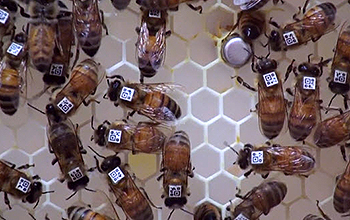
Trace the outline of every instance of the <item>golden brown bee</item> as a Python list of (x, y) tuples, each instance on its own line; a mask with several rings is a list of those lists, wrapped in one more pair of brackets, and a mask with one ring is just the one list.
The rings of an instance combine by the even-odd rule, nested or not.
[[(148, 9), (159, 10), (172, 10), (176, 11), (178, 10), (178, 6), (182, 3), (186, 3), (190, 8), (201, 13), (202, 13), (202, 8), (201, 6), (195, 7), (191, 4), (189, 3), (191, 2), (195, 2), (199, 0), (136, 0), (136, 3), (140, 5), (140, 6)], [(203, 0), (205, 1), (207, 0)]]
[(273, 146), (267, 146), (265, 145), (257, 147), (250, 144), (245, 144), (243, 149), (240, 150), (239, 153), (232, 148), (238, 156), (237, 163), (240, 167), (240, 168), (244, 170), (251, 166), (250, 170), (243, 175), (247, 177), (254, 171), (261, 174), (263, 178), (267, 178), (270, 171), (279, 171), (284, 173), (285, 175), (302, 174), (305, 176), (311, 172), (315, 165), (315, 160), (313, 156), (306, 150), (296, 146), (283, 146), (276, 144), (271, 145)]
[(348, 213), (350, 210), (350, 187), (349, 183), (350, 173), (350, 163), (349, 161), (342, 175), (338, 178), (336, 186), (334, 191), (333, 198), (333, 205), (335, 210), (340, 213)]
[(350, 26), (344, 26), (347, 24), (345, 23), (338, 37), (335, 53), (333, 59), (330, 75), (327, 79), (329, 88), (334, 94), (329, 103), (328, 106), (330, 106), (334, 98), (338, 95), (344, 96), (344, 103), (345, 109), (348, 109), (347, 101), (349, 100), (348, 93), (350, 89), (350, 77), (347, 76), (350, 72)]
[[(243, 0), (245, 1), (239, 0), (241, 1), (234, 0), (234, 5), (239, 5), (241, 10), (245, 10), (254, 11), (261, 8), (266, 4), (267, 4), (269, 0)], [(275, 5), (280, 1), (283, 3), (285, 2), (282, 0), (277, 0), (273, 0), (273, 4), (275, 4)]]
[(116, 75), (108, 78), (116, 78), (113, 82), (108, 81), (109, 88), (107, 94), (110, 100), (113, 101), (116, 108), (119, 104), (124, 107), (131, 108), (133, 111), (128, 115), (131, 116), (136, 112), (140, 114), (144, 115), (157, 122), (173, 121), (181, 116), (181, 110), (179, 105), (171, 98), (166, 94), (166, 91), (174, 88), (174, 85), (162, 83), (150, 84), (145, 84), (125, 82), (124, 78), (120, 75)]
[(195, 208), (194, 219), (195, 220), (222, 220), (221, 213), (220, 209), (215, 206), (209, 202), (204, 202)]
[(87, 171), (82, 157), (82, 153), (86, 153), (83, 147), (72, 122), (69, 119), (65, 120), (55, 121), (55, 118), (50, 116), (48, 109), (46, 109), (46, 114), (48, 118), (49, 122), (47, 130), (47, 134), (49, 146), (49, 151), (55, 155), (55, 157), (52, 162), (53, 166), (57, 161), (58, 163), (62, 174), (58, 181), (62, 182), (67, 181), (67, 185), (70, 190), (77, 191), (87, 186), (89, 179), (86, 173)]
[(140, 190), (136, 185), (128, 172), (125, 168), (125, 166), (120, 166), (121, 162), (120, 158), (115, 155), (111, 156), (105, 157), (100, 167), (99, 163), (96, 157), (95, 157), (97, 165), (96, 167), (100, 173), (105, 173), (109, 186), (111, 190), (114, 194), (116, 198), (117, 205), (121, 207), (127, 217), (132, 220), (153, 220), (153, 215), (152, 210), (146, 196), (142, 194)]
[(72, 71), (70, 80), (55, 96), (51, 103), (46, 106), (48, 114), (52, 115), (56, 117), (56, 121), (60, 119), (64, 119), (74, 114), (78, 108), (81, 104), (88, 105), (91, 100), (87, 101), (85, 100), (90, 94), (94, 94), (100, 81), (101, 74), (99, 74), (99, 64), (91, 59), (86, 59), (76, 66), (74, 68)]
[(159, 68), (163, 65), (165, 57), (166, 43), (166, 37), (170, 35), (171, 32), (166, 32), (166, 22), (168, 14), (166, 10), (149, 10), (140, 8), (143, 13), (142, 17), (141, 26), (135, 30), (139, 33), (138, 39), (136, 44), (139, 69), (141, 74), (140, 77), (140, 82), (143, 83), (143, 77), (153, 77), (156, 73)]
[(15, 20), (15, 13), (16, 13), (18, 9), (17, 4), (15, 1), (9, 0), (4, 0), (0, 2), (0, 10), (2, 15), (3, 15), (0, 20), (0, 58), (2, 58), (4, 54), (2, 49), (3, 45), (3, 37), (7, 35), (12, 35), (12, 39), (15, 32), (15, 24), (14, 26)]
[(225, 218), (225, 220), (243, 219), (256, 220), (263, 214), (267, 216), (271, 209), (281, 203), (285, 196), (287, 192), (287, 186), (282, 182), (273, 181), (269, 182), (265, 182), (254, 188), (245, 195), (244, 196), (238, 195), (235, 196), (244, 200), (235, 207), (233, 211), (229, 206), (227, 208), (229, 212), (230, 210), (231, 216)]
[(320, 118), (319, 82), (319, 78), (322, 74), (323, 70), (322, 67), (327, 64), (330, 60), (323, 61), (323, 58), (318, 64), (314, 64), (310, 62), (310, 54), (307, 62), (301, 63), (298, 67), (298, 74), (295, 67), (293, 67), (294, 59), (286, 72), (285, 82), (289, 75), (289, 73), (293, 70), (296, 78), (296, 82), (294, 88), (294, 98), (288, 120), (288, 125), (290, 134), (295, 140), (300, 141), (304, 140), (311, 132)]
[(170, 137), (168, 141), (163, 148), (162, 159), (161, 171), (162, 173), (157, 179), (163, 178), (163, 191), (162, 198), (165, 197), (165, 206), (166, 206), (172, 209), (182, 208), (187, 202), (186, 196), (190, 195), (187, 188), (188, 184), (188, 176), (193, 178), (193, 171), (190, 156), (191, 151), (190, 142), (188, 135), (183, 131), (176, 131), (173, 136)]
[(72, 14), (69, 12), (61, 13), (60, 19), (58, 17), (57, 31), (58, 29), (57, 37), (61, 43), (55, 46), (54, 53), (50, 67), (45, 73), (43, 77), (43, 81), (49, 86), (55, 85), (55, 86), (64, 84), (69, 75), (69, 66), (72, 53), (71, 52), (71, 47), (74, 42), (74, 37), (72, 19)]
[[(256, 106), (257, 112), (258, 113), (260, 129), (263, 135), (270, 139), (277, 137), (281, 131), (283, 127), (285, 119), (287, 115), (286, 103), (284, 97), (282, 85), (282, 81), (280, 80), (278, 72), (276, 71), (277, 67), (277, 62), (273, 59), (268, 59), (266, 55), (266, 57), (259, 57), (254, 69), (254, 61), (253, 59), (252, 68), (253, 72), (258, 72), (258, 102)], [(238, 76), (237, 81), (244, 86), (253, 91), (257, 90), (244, 82), (242, 78)]]
[(119, 220), (119, 218), (115, 219), (113, 219), (107, 216), (105, 216), (94, 211), (88, 208), (84, 207), (74, 206), (72, 206), (67, 209), (67, 212), (69, 220)]
[(320, 217), (312, 214), (307, 214), (309, 215), (305, 216), (303, 220), (331, 220), (324, 212), (320, 207), (319, 205), (319, 201), (317, 199), (316, 203), (317, 207), (323, 218)]
[[(334, 23), (336, 15), (336, 7), (331, 2), (328, 2), (317, 5), (309, 10), (305, 13), (302, 19), (297, 19), (295, 14), (293, 17), (296, 21), (292, 23), (288, 24), (282, 28), (275, 22), (270, 20), (270, 24), (275, 26), (280, 30), (276, 31), (276, 30), (271, 31), (270, 37), (271, 49), (275, 50), (282, 49), (286, 49), (286, 47), (300, 45), (304, 44), (310, 40), (315, 42), (325, 34), (335, 29), (338, 26)], [(282, 46), (279, 47), (275, 45), (277, 40), (281, 42), (282, 36), (284, 41)], [(306, 7), (305, 3), (304, 10)]]
[(20, 93), (21, 89), (25, 86), (24, 83), (26, 75), (27, 61), (27, 36), (23, 33), (19, 33), (14, 37), (13, 41), (8, 48), (4, 57), (0, 64), (0, 106), (3, 112), (8, 115), (13, 115), (17, 110), (19, 105)]
[(75, 32), (78, 42), (83, 51), (89, 56), (92, 57), (96, 54), (100, 46), (102, 37), (102, 28), (103, 26), (106, 30), (107, 35), (107, 29), (103, 21), (103, 15), (102, 10), (100, 16), (100, 11), (98, 7), (98, 0), (73, 0), (73, 20)]
[(4, 196), (5, 202), (11, 210), (10, 202), (8, 198), (8, 194), (12, 196), (17, 199), (21, 199), (23, 203), (24, 202), (33, 203), (38, 203), (41, 196), (43, 194), (42, 189), (42, 183), (38, 181), (33, 181), (39, 179), (37, 175), (32, 177), (25, 174), (24, 172), (20, 171), (20, 169), (26, 169), (35, 165), (30, 165), (26, 164), (15, 169), (15, 165), (9, 162), (0, 159), (0, 190), (4, 192)]
[(142, 152), (143, 153), (159, 153), (162, 149), (167, 138), (163, 132), (157, 128), (156, 124), (152, 123), (144, 122), (140, 122), (136, 125), (129, 124), (125, 121), (116, 121), (111, 124), (110, 122), (104, 120), (104, 123), (98, 126), (96, 130), (94, 128), (94, 134), (93, 138), (95, 142), (100, 146), (104, 146), (116, 152), (117, 153), (123, 150), (130, 150), (134, 154)]

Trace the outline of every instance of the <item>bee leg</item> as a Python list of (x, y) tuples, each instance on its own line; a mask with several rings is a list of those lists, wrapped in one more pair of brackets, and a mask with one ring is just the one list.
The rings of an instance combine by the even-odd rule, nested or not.
[(345, 145), (341, 145), (340, 148), (342, 156), (344, 161), (347, 162), (345, 149)]
[(2, 160), (6, 163), (10, 166), (11, 166), (12, 170), (13, 169), (17, 166), (15, 164), (10, 162), (6, 160)]
[(166, 31), (165, 36), (166, 38), (171, 36), (172, 33), (171, 30), (167, 30), (169, 31)]
[(9, 207), (10, 211), (12, 208), (10, 204), (9, 197), (8, 199), (8, 195), (5, 191), (4, 194), (4, 198), (5, 204)]
[(245, 173), (244, 174), (244, 175), (247, 179), (248, 177), (253, 171), (253, 169), (251, 169)]
[(311, 40), (314, 42), (318, 41), (321, 37), (322, 36), (319, 36), (315, 38), (313, 37), (311, 37)]
[(348, 106), (347, 102), (349, 99), (348, 94), (344, 94), (346, 95), (342, 95), (344, 99), (343, 103), (344, 101), (344, 108), (347, 109), (348, 109)]
[[(99, 163), (99, 162), (96, 156), (94, 156), (94, 157), (96, 164), (96, 168), (100, 173), (104, 173), (101, 169)], [(91, 168), (90, 167), (90, 169), (91, 169)]]
[(56, 158), (54, 158), (51, 163), (53, 165), (58, 162), (58, 159)]
[(106, 32), (106, 35), (109, 35), (107, 26), (106, 25), (104, 21), (104, 12), (101, 10), (100, 9), (101, 21), (102, 25)]
[(303, 7), (303, 14), (305, 14), (307, 6), (308, 6), (310, 0), (306, 0)]
[(19, 170), (22, 169), (27, 169), (31, 167), (35, 167), (35, 164), (25, 164), (16, 168)]
[(150, 199), (147, 193), (143, 187), (139, 187), (140, 190), (142, 190), (145, 196), (148, 201), (154, 208), (158, 209), (162, 209), (162, 207), (158, 207), (154, 205), (154, 204)]
[(199, 11), (199, 12), (201, 15), (203, 10), (202, 6), (199, 6), (195, 7), (191, 4), (187, 4), (191, 9), (195, 11)]
[(65, 180), (65, 178), (63, 177), (61, 177), (57, 179), (59, 182), (63, 183)]
[(164, 173), (163, 173), (159, 176), (158, 176), (156, 180), (159, 181), (160, 181), (160, 180), (164, 175)]
[(143, 84), (144, 82), (144, 77), (142, 73), (140, 73), (140, 83)]
[(324, 211), (323, 211), (319, 205), (319, 200), (316, 200), (316, 205), (319, 211), (320, 212), (322, 217), (326, 219), (324, 220), (331, 220), (329, 216), (326, 215)]
[(239, 76), (236, 76), (231, 78), (237, 78), (237, 82), (245, 87), (250, 90), (256, 92), (257, 90), (253, 87), (251, 86), (243, 80), (244, 79)]
[(32, 219), (36, 220), (36, 219), (31, 213), (27, 213), (29, 214), (29, 217), (30, 215)]
[(287, 68), (285, 75), (284, 83), (285, 82), (286, 82), (290, 74), (294, 69), (294, 67), (293, 69), (294, 65), (295, 59), (293, 59), (291, 63)]
[(299, 9), (297, 13), (296, 13), (292, 16), (293, 20), (295, 20), (297, 22), (301, 21), (300, 20), (300, 19), (296, 17), (301, 13), (301, 8), (299, 5), (298, 9)]
[(5, 218), (0, 215), (0, 219), (5, 220), (7, 220)]
[(280, 29), (280, 25), (278, 25), (278, 23), (272, 20), (272, 18), (271, 16), (268, 23), (273, 26), (279, 29)]
[(266, 179), (269, 175), (269, 173), (265, 173), (267, 174), (263, 174), (261, 175), (263, 179)]
[[(136, 27), (135, 30), (137, 34), (140, 34), (140, 29), (141, 31), (140, 27)], [(135, 45), (136, 45), (136, 44), (135, 43)]]
[(80, 52), (80, 48), (79, 50), (80, 46), (78, 41), (76, 48), (76, 53), (74, 61), (72, 65), (71, 70), (72, 70), (77, 63), (77, 62), (79, 58)]
[(136, 112), (134, 109), (133, 111), (128, 113), (127, 118), (128, 120), (130, 116), (131, 118)]

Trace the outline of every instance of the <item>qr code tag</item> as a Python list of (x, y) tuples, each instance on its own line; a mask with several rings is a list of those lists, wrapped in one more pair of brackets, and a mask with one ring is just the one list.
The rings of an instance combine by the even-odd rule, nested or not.
[(109, 172), (108, 175), (114, 184), (115, 184), (125, 177), (124, 173), (123, 173), (119, 167), (116, 167), (116, 168)]
[(244, 214), (239, 214), (234, 220), (250, 220), (243, 215)]
[(80, 179), (84, 176), (79, 167), (77, 167), (68, 172), (69, 175), (73, 182), (74, 182)]
[(73, 103), (69, 101), (65, 96), (57, 105), (62, 112), (66, 114), (74, 107)]
[(20, 177), (17, 183), (16, 188), (17, 189), (23, 192), (23, 193), (27, 193), (31, 184), (32, 183), (28, 180), (24, 178)]
[(180, 185), (169, 185), (169, 197), (172, 198), (180, 198), (181, 196), (181, 192), (182, 186)]
[(0, 10), (0, 23), (5, 24), (9, 16), (9, 13), (1, 9)]
[(284, 32), (283, 37), (287, 46), (290, 46), (298, 43), (298, 40), (294, 32), (295, 31), (291, 31), (286, 33), (285, 34)]
[(151, 9), (149, 11), (149, 17), (156, 18), (161, 18), (161, 12), (159, 10)]
[(251, 154), (251, 164), (263, 164), (263, 151), (252, 151)]
[(316, 88), (316, 78), (314, 77), (305, 77), (307, 76), (303, 77), (303, 89), (310, 90), (315, 90)]
[(134, 89), (128, 87), (124, 87), (123, 86), (122, 91), (120, 95), (120, 99), (125, 100), (130, 102), (132, 99), (133, 95), (135, 91)]
[(347, 72), (338, 70), (335, 70), (334, 79), (333, 78), (334, 82), (342, 84), (346, 84), (347, 74)]
[(276, 85), (278, 84), (278, 80), (277, 76), (275, 72), (272, 72), (268, 73), (263, 75), (263, 76), (265, 83), (267, 87), (272, 87), (270, 86)]
[(116, 143), (120, 143), (121, 141), (121, 137), (122, 131), (113, 129), (110, 129), (108, 136), (108, 142)]
[(58, 64), (52, 63), (50, 69), (49, 74), (51, 75), (58, 76), (62, 76), (63, 72), (64, 65), (62, 64)]
[(16, 42), (12, 42), (9, 47), (8, 46), (7, 53), (8, 53), (15, 56), (19, 56), (18, 55), (21, 51), (23, 47), (23, 45), (15, 43)]

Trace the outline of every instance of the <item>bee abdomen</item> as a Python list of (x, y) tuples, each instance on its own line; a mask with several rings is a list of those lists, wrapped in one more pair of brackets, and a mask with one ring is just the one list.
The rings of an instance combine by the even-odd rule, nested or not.
[(82, 50), (89, 56), (92, 57), (97, 53), (100, 47), (102, 36), (102, 29), (100, 33), (96, 32), (88, 33), (88, 36), (86, 37), (80, 37), (78, 38), (81, 45)]
[(330, 22), (334, 21), (335, 19), (335, 17), (337, 10), (333, 3), (327, 2), (325, 3), (323, 3), (317, 6), (319, 7), (323, 10), (325, 14), (328, 18)]
[(316, 123), (316, 116), (309, 117), (309, 118), (297, 116), (298, 115), (290, 115), (288, 127), (289, 127), (289, 130), (290, 134), (295, 140), (300, 141), (304, 140), (311, 132)]
[(264, 120), (260, 118), (261, 120), (261, 126), (263, 133), (267, 138), (272, 139), (278, 136), (283, 127), (284, 118), (283, 120), (277, 118), (276, 116), (275, 119), (272, 119), (272, 118), (267, 121)]
[[(340, 213), (344, 213), (350, 210), (350, 188), (347, 183), (347, 180), (340, 179), (338, 183), (334, 192), (333, 200), (333, 204), (336, 211)], [(344, 178), (343, 176), (340, 178)]]
[(239, 23), (240, 29), (245, 37), (249, 39), (253, 40), (259, 37), (263, 30), (263, 26), (265, 21), (263, 18), (264, 17), (258, 16), (261, 14), (258, 14), (255, 16), (249, 13), (244, 13), (244, 11), (241, 17), (240, 16), (240, 21)]
[(70, 207), (69, 207), (67, 211), (69, 219), (72, 220), (110, 220), (106, 218), (98, 213), (95, 212), (90, 209), (82, 207), (72, 206)]
[(303, 220), (324, 220), (324, 219), (315, 215), (309, 214), (306, 216), (305, 216)]

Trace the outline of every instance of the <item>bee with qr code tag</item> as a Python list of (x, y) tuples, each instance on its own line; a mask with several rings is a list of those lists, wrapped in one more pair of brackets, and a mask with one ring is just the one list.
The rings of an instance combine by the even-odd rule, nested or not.
[(245, 144), (243, 148), (238, 152), (234, 149), (228, 145), (238, 156), (237, 161), (233, 164), (237, 163), (242, 170), (248, 169), (251, 166), (250, 170), (245, 173), (244, 176), (247, 177), (253, 172), (261, 174), (262, 178), (267, 178), (270, 171), (277, 171), (282, 172), (286, 175), (292, 175), (297, 174), (301, 176), (308, 176), (312, 171), (315, 165), (315, 159), (310, 152), (307, 151), (306, 148), (294, 146), (282, 146), (278, 144), (272, 144), (268, 143), (260, 146), (254, 146), (250, 144)]
[(104, 21), (103, 11), (99, 9), (97, 0), (73, 0), (73, 22), (74, 26), (75, 34), (77, 38), (78, 44), (82, 49), (88, 56), (93, 57), (98, 51), (101, 43), (102, 37), (102, 28), (106, 29), (106, 35), (108, 35), (108, 31)]
[(137, 57), (140, 73), (140, 82), (143, 83), (145, 77), (153, 77), (161, 66), (164, 64), (165, 57), (166, 43), (166, 37), (170, 36), (171, 32), (166, 30), (166, 24), (168, 15), (166, 10), (150, 10), (141, 8), (143, 14), (140, 27), (136, 28), (138, 35), (138, 39), (136, 43), (136, 51)]
[(94, 99), (86, 100), (89, 95), (93, 95), (95, 92), (104, 75), (100, 70), (100, 64), (91, 59), (86, 59), (80, 63), (72, 69), (71, 77), (68, 83), (54, 95), (51, 99), (51, 103), (46, 106), (47, 113), (53, 116), (57, 119), (63, 120), (73, 115), (77, 110), (82, 103), (87, 106), (91, 101), (95, 101)]
[(4, 43), (3, 42), (3, 38), (8, 35), (11, 35), (11, 38), (13, 38), (15, 34), (15, 13), (17, 12), (18, 8), (17, 4), (15, 1), (9, 0), (5, 0), (0, 2), (0, 57), (1, 59), (4, 55), (3, 48)]
[[(149, 199), (148, 195), (141, 193), (140, 188), (138, 188), (129, 173), (126, 169), (126, 165), (121, 165), (121, 159), (116, 155), (105, 157), (99, 154), (90, 147), (91, 150), (95, 152), (98, 156), (103, 158), (103, 161), (100, 167), (98, 159), (94, 156), (96, 163), (96, 167), (100, 173), (104, 173), (106, 177), (110, 189), (113, 193), (116, 198), (116, 204), (121, 207), (128, 219), (135, 220), (153, 220), (154, 218), (150, 203), (153, 207), (157, 208)], [(143, 189), (142, 190), (146, 193)]]
[(160, 126), (154, 123), (150, 122), (140, 122), (136, 125), (131, 124), (126, 121), (116, 121), (112, 123), (106, 120), (94, 130), (93, 124), (93, 118), (91, 121), (91, 126), (95, 132), (92, 138), (99, 146), (108, 148), (118, 153), (123, 150), (129, 150), (134, 154), (142, 152), (143, 153), (159, 153), (161, 152), (167, 138), (167, 136), (160, 130)]
[(269, 37), (269, 44), (271, 45), (271, 49), (278, 51), (279, 50), (286, 50), (288, 47), (301, 45), (306, 43), (311, 40), (315, 42), (319, 39), (324, 35), (334, 30), (339, 26), (339, 22), (336, 18), (336, 14), (337, 10), (333, 3), (329, 2), (322, 3), (313, 7), (306, 12), (306, 8), (309, 4), (309, 0), (306, 0), (303, 9), (304, 16), (300, 19), (296, 17), (301, 11), (301, 7), (298, 13), (294, 14), (292, 18), (296, 21), (288, 24), (283, 27), (279, 25), (274, 21), (270, 19), (269, 23), (279, 29), (276, 30), (272, 30)]
[(194, 220), (222, 220), (221, 214), (221, 210), (210, 202), (205, 202), (199, 205), (200, 206), (195, 207), (194, 216)]
[[(269, 59), (268, 57), (270, 53), (268, 53), (266, 57), (257, 57), (255, 54), (252, 63), (252, 71), (259, 74), (257, 78), (258, 84), (258, 102), (256, 105), (256, 110), (258, 115), (259, 121), (260, 130), (263, 135), (270, 139), (277, 137), (281, 131), (284, 125), (285, 119), (287, 115), (286, 101), (283, 93), (282, 82), (277, 71), (277, 61), (273, 59)], [(253, 92), (257, 91), (256, 89), (248, 84), (239, 76), (232, 77), (237, 78), (237, 82)], [(256, 57), (258, 60), (255, 64), (255, 59)]]
[(0, 105), (1, 109), (5, 114), (10, 115), (15, 114), (19, 106), (21, 93), (26, 97), (26, 84), (27, 62), (28, 58), (27, 53), (27, 36), (22, 32), (15, 35), (14, 38), (0, 64)]
[(350, 71), (350, 62), (349, 64), (350, 56), (350, 26), (348, 22), (345, 22), (339, 34), (334, 55), (330, 73), (329, 77), (327, 79), (329, 88), (334, 94), (329, 103), (328, 106), (329, 107), (336, 96), (339, 95), (343, 96), (345, 109), (348, 109), (348, 103), (349, 98), (348, 93), (350, 90), (350, 79), (349, 75)]
[(273, 181), (268, 182), (264, 182), (259, 185), (253, 189), (243, 196), (239, 194), (235, 196), (243, 200), (243, 201), (236, 206), (232, 205), (225, 208), (230, 212), (230, 216), (226, 217), (225, 220), (257, 220), (262, 214), (267, 215), (269, 214), (270, 210), (281, 203), (285, 197), (287, 192), (287, 186), (283, 182)]
[[(181, 116), (181, 110), (179, 105), (171, 97), (166, 94), (169, 90), (173, 90), (179, 86), (174, 84), (160, 83), (151, 83), (147, 84), (135, 83), (126, 82), (122, 76), (119, 75), (109, 76), (107, 81), (109, 87), (107, 92), (104, 97), (108, 96), (109, 99), (113, 102), (116, 107), (120, 105), (124, 107), (132, 109), (132, 112), (128, 114), (128, 118), (129, 117), (133, 116), (136, 112), (149, 118), (156, 122), (162, 123), (175, 121), (177, 119)], [(116, 80), (110, 81), (109, 79), (115, 79)]]
[(310, 58), (312, 54), (308, 55), (308, 62), (301, 63), (298, 67), (293, 65), (295, 61), (294, 59), (287, 69), (285, 78), (285, 82), (288, 78), (292, 70), (296, 78), (296, 81), (294, 87), (294, 94), (290, 89), (286, 89), (290, 94), (294, 96), (293, 104), (292, 104), (288, 120), (288, 126), (291, 137), (298, 141), (302, 141), (307, 138), (317, 123), (321, 118), (320, 114), (320, 94), (319, 79), (323, 72), (323, 66), (327, 66), (325, 65), (332, 60), (330, 59), (323, 61), (323, 57), (318, 64), (311, 63)]
[(310, 214), (309, 214), (302, 219), (304, 220), (331, 220), (331, 218), (325, 214), (325, 213), (321, 208), (319, 205), (319, 201), (317, 199), (316, 201), (316, 205), (318, 209), (318, 210), (323, 218), (320, 217), (316, 215)]
[[(202, 6), (196, 6), (198, 7), (193, 6), (190, 2), (195, 2), (200, 0), (136, 0), (136, 3), (140, 5), (142, 8), (158, 10), (168, 10), (177, 11), (180, 4), (182, 3), (186, 3), (191, 9), (195, 11), (199, 11), (201, 14), (203, 9)], [(205, 1), (207, 0), (202, 0)]]
[[(255, 11), (261, 8), (266, 5), (269, 1), (270, 0), (233, 0), (234, 5), (240, 6), (240, 9), (243, 11)], [(273, 4), (275, 5), (280, 1), (282, 2), (280, 3), (284, 3), (284, 1), (282, 0), (273, 0)]]
[(190, 194), (188, 187), (188, 177), (194, 177), (190, 156), (191, 150), (189, 136), (183, 131), (176, 131), (169, 139), (163, 148), (162, 157), (161, 170), (162, 174), (157, 178), (158, 182), (163, 177), (163, 191), (162, 198), (165, 198), (164, 202), (165, 206), (173, 210), (169, 215), (168, 220), (170, 218), (175, 209), (180, 209), (186, 212), (188, 212), (182, 208), (187, 202), (187, 198)]

